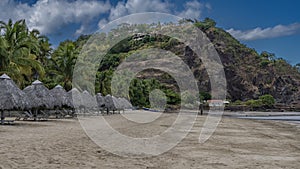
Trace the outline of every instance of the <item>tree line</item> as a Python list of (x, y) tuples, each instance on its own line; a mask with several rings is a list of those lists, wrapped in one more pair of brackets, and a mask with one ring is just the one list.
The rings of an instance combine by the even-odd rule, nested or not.
[[(10, 20), (7, 22), (0, 21), (0, 30), (1, 34), (0, 39), (0, 75), (5, 73), (11, 77), (21, 89), (22, 89), (31, 84), (34, 80), (38, 79), (42, 81), (48, 88), (52, 88), (58, 84), (62, 86), (67, 90), (72, 89), (72, 79), (74, 67), (83, 44), (87, 41), (90, 36), (82, 35), (75, 41), (68, 40), (61, 42), (56, 49), (51, 48), (51, 45), (48, 37), (44, 36), (36, 29), (30, 30), (27, 26), (25, 20), (21, 20), (14, 22)], [(132, 80), (130, 87), (130, 96), (124, 96), (130, 98), (135, 106), (150, 106), (148, 95), (152, 89), (161, 89), (167, 92), (169, 104), (176, 104), (180, 99), (179, 94), (166, 88), (154, 79), (145, 80), (136, 78)], [(105, 95), (111, 93), (110, 85), (114, 69), (128, 54), (123, 50), (127, 47), (121, 46), (114, 47), (100, 64), (99, 70), (96, 75), (96, 79), (95, 90)], [(131, 50), (134, 44), (131, 44), (129, 48)]]

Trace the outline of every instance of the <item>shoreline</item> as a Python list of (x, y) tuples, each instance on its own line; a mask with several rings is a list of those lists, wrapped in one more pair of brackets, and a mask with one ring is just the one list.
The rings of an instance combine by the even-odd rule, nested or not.
[(300, 112), (292, 112), (294, 111), (286, 112), (271, 112), (255, 111), (224, 111), (223, 115), (228, 116), (300, 116)]

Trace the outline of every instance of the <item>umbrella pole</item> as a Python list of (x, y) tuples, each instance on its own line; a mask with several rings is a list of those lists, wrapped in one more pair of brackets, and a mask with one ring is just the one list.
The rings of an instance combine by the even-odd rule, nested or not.
[(58, 112), (58, 107), (56, 107), (55, 110), (56, 119), (60, 118), (59, 117), (59, 112), (58, 114), (59, 110)]
[(5, 117), (4, 115), (4, 111), (2, 110), (1, 110), (1, 123), (3, 126)]
[(38, 120), (37, 119), (37, 114), (38, 110), (36, 108), (34, 111), (34, 115), (33, 115), (34, 117), (34, 121)]

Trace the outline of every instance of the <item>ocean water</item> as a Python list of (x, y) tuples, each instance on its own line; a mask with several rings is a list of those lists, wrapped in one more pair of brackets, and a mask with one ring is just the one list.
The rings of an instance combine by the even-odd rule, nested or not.
[(247, 119), (262, 120), (277, 120), (288, 121), (292, 121), (299, 122), (300, 124), (300, 116), (248, 116), (246, 117), (238, 117), (236, 118)]

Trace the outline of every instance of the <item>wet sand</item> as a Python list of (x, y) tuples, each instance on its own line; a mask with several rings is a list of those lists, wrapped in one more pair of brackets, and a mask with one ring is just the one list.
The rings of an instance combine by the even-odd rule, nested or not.
[[(284, 122), (264, 121), (255, 120), (239, 119), (224, 117), (213, 136), (203, 144), (198, 143), (198, 139), (200, 131), (206, 116), (202, 116), (197, 118), (191, 133), (180, 143), (176, 147), (161, 155), (157, 156), (137, 159), (117, 156), (104, 150), (93, 142), (85, 133), (76, 119), (52, 120), (44, 122), (29, 122), (19, 121), (12, 125), (8, 125), (0, 126), (0, 168), (6, 169), (13, 168), (32, 169), (43, 168), (47, 169), (58, 168), (66, 169), (81, 168), (92, 168), (109, 169), (113, 168), (148, 169), (153, 169), (158, 168), (165, 169), (176, 168), (174, 169), (203, 168), (264, 168), (269, 169), (284, 168), (295, 169), (299, 168), (300, 162), (300, 129), (299, 125), (295, 125)], [(112, 125), (116, 129), (129, 135), (140, 136), (147, 136), (163, 130), (167, 129), (176, 117), (176, 114), (166, 114), (154, 122), (147, 125), (129, 122), (125, 122), (121, 115), (113, 115), (105, 117)]]

